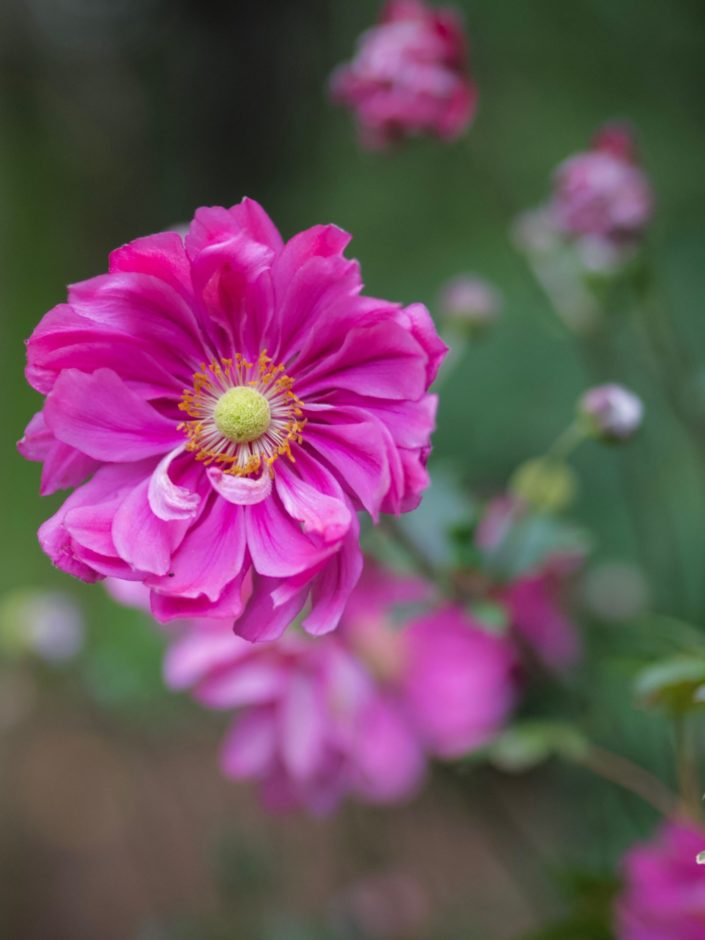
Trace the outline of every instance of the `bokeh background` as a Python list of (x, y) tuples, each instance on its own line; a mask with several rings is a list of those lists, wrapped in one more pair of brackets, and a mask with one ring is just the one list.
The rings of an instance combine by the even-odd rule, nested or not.
[[(86, 616), (85, 648), (73, 665), (55, 668), (6, 653), (0, 672), (0, 936), (11, 938), (247, 938), (281, 940), (358, 937), (509, 938), (532, 935), (545, 917), (558, 917), (576, 888), (598, 908), (620, 851), (650, 827), (654, 816), (630, 797), (557, 766), (508, 780), (482, 768), (458, 780), (442, 773), (415, 804), (384, 811), (352, 807), (328, 821), (265, 817), (249, 789), (221, 781), (214, 761), (222, 722), (163, 691), (160, 674), (161, 639), (139, 614), (117, 609), (99, 588), (76, 585), (52, 570), (36, 544), (36, 528), (60, 501), (38, 498), (39, 466), (23, 463), (14, 447), (39, 400), (23, 381), (23, 343), (42, 314), (64, 296), (65, 285), (103, 271), (108, 250), (134, 237), (186, 222), (199, 204), (231, 204), (247, 194), (261, 201), (286, 236), (317, 222), (333, 221), (350, 231), (370, 294), (433, 305), (444, 279), (474, 270), (500, 286), (505, 316), (484, 341), (468, 349), (444, 388), (432, 467), (451, 467), (483, 494), (500, 489), (518, 462), (541, 451), (570, 419), (577, 395), (597, 377), (632, 383), (648, 404), (648, 430), (627, 454), (585, 447), (575, 461), (582, 484), (572, 516), (591, 532), (597, 558), (639, 564), (657, 608), (702, 625), (705, 500), (699, 466), (644, 366), (643, 353), (615, 314), (613, 360), (592, 354), (590, 370), (570, 334), (561, 327), (508, 236), (513, 217), (546, 197), (554, 164), (586, 145), (597, 124), (617, 116), (632, 120), (659, 202), (648, 245), (662, 310), (690, 350), (704, 349), (705, 245), (705, 6), (696, 0), (576, 0), (569, 4), (459, 0), (470, 34), (481, 105), (469, 136), (453, 145), (421, 140), (387, 155), (360, 153), (349, 118), (326, 101), (326, 77), (379, 12), (377, 0), (269, 0), (265, 3), (166, 0), (5, 0), (0, 6), (0, 389), (2, 393), (0, 586), (4, 607), (19, 589), (68, 591)], [(587, 710), (597, 698), (594, 733), (668, 777), (672, 757), (666, 728), (632, 707), (622, 672), (634, 637), (585, 618), (595, 664), (607, 648), (615, 665), (585, 673)], [(359, 911), (372, 908), (378, 934), (359, 928)], [(636, 526), (629, 507), (636, 492), (641, 510)], [(705, 371), (691, 395), (705, 398)]]

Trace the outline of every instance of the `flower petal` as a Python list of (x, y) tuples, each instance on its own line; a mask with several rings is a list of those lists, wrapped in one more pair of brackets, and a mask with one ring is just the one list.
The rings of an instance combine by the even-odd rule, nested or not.
[(49, 495), (61, 489), (77, 486), (99, 466), (98, 462), (72, 447), (57, 440), (47, 426), (42, 412), (38, 412), (31, 420), (22, 439), (17, 444), (18, 450), (26, 459), (34, 461), (43, 461), (40, 491), (41, 495)]
[(246, 712), (235, 724), (225, 739), (221, 756), (221, 769), (226, 776), (237, 779), (243, 779), (261, 776), (269, 770), (275, 759), (277, 739), (275, 727), (275, 719), (273, 711), (266, 706)]
[(169, 571), (172, 555), (184, 536), (190, 524), (190, 519), (179, 519), (172, 521), (165, 521), (157, 517), (151, 508), (148, 496), (151, 481), (150, 477), (133, 489), (116, 511), (112, 523), (112, 536), (117, 553), (121, 558), (136, 569), (156, 575), (164, 575)]
[(255, 570), (260, 574), (272, 577), (285, 577), (299, 573), (314, 567), (334, 550), (330, 547), (317, 545), (312, 538), (304, 533), (300, 529), (284, 510), (280, 500), (274, 493), (265, 501), (245, 508), (247, 543)]
[(207, 476), (214, 490), (227, 501), (236, 505), (254, 505), (261, 502), (269, 496), (272, 490), (272, 480), (270, 474), (265, 471), (259, 479), (240, 477), (225, 474), (219, 467), (212, 467), (207, 470)]
[(193, 598), (204, 595), (212, 602), (217, 601), (228, 584), (242, 575), (245, 550), (245, 535), (242, 509), (212, 495), (197, 524), (186, 535), (173, 556), (169, 572), (166, 577), (148, 578), (146, 583), (161, 594)]
[(353, 514), (340, 487), (332, 475), (323, 466), (302, 451), (298, 456), (295, 469), (284, 464), (277, 469), (276, 478), (277, 492), (287, 513), (294, 519), (302, 523), (303, 531), (318, 536), (327, 544), (340, 541), (350, 527)]
[(304, 604), (309, 589), (308, 584), (279, 604), (275, 603), (273, 595), (280, 583), (280, 579), (263, 577), (255, 575), (253, 579), (253, 591), (241, 616), (235, 621), (234, 630), (237, 635), (252, 642), (262, 642), (278, 639), (295, 619)]
[(183, 438), (174, 423), (161, 415), (127, 386), (114, 371), (102, 368), (90, 375), (68, 368), (58, 378), (46, 401), (45, 414), (47, 425), (58, 439), (75, 447), (85, 454), (98, 460), (126, 462), (160, 454), (182, 442)]
[(331, 631), (336, 628), (345, 610), (347, 602), (361, 575), (363, 566), (363, 557), (359, 545), (359, 526), (356, 518), (354, 526), (348, 533), (342, 546), (335, 556), (331, 558), (313, 583), (311, 611), (301, 624), (309, 634), (320, 635)]
[(149, 481), (148, 497), (150, 506), (155, 516), (165, 521), (184, 519), (193, 519), (197, 516), (201, 502), (201, 496), (189, 488), (175, 484), (170, 475), (170, 468), (173, 461), (184, 453), (185, 445), (182, 444), (166, 455), (157, 466)]

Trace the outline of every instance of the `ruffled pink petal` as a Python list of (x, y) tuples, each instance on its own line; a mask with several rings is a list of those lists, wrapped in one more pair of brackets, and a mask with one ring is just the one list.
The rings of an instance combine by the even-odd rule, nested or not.
[(286, 362), (308, 342), (321, 323), (325, 322), (332, 310), (345, 299), (354, 298), (362, 288), (358, 263), (338, 256), (325, 257), (314, 257), (302, 264), (290, 281), (283, 296), (277, 296), (277, 345), (271, 352), (276, 361)]
[(286, 513), (279, 499), (273, 494), (269, 499), (256, 505), (245, 507), (245, 513), (248, 549), (255, 569), (259, 574), (271, 577), (285, 577), (297, 574), (314, 567), (335, 549), (325, 545), (317, 545), (312, 538), (305, 534)]
[[(114, 553), (107, 531), (112, 509), (118, 504), (121, 497), (150, 474), (153, 465), (151, 460), (137, 464), (104, 466), (97, 471), (91, 480), (68, 497), (58, 511), (39, 528), (40, 546), (58, 568), (83, 580), (92, 582), (102, 577), (103, 572), (92, 564), (91, 549), (83, 552), (75, 537), (81, 536), (101, 548), (107, 547)], [(67, 519), (72, 517), (73, 535), (67, 527)]]
[(310, 614), (304, 619), (302, 626), (310, 634), (319, 635), (332, 631), (337, 627), (344, 612), (347, 603), (360, 577), (363, 566), (363, 557), (359, 545), (359, 526), (355, 518), (354, 525), (347, 534), (343, 544), (334, 557), (329, 560), (314, 582), (312, 590), (312, 608)]
[(212, 601), (204, 593), (194, 598), (163, 594), (156, 590), (150, 591), (150, 608), (152, 616), (161, 624), (176, 620), (192, 620), (197, 618), (224, 619), (230, 624), (241, 615), (245, 602), (243, 595), (243, 583), (246, 578), (246, 569), (227, 584), (216, 601)]
[(33, 461), (43, 461), (40, 491), (41, 495), (49, 495), (61, 489), (77, 486), (98, 467), (99, 463), (72, 447), (56, 440), (51, 431), (47, 428), (43, 412), (38, 412), (31, 420), (22, 439), (17, 443), (18, 451), (27, 459)]
[[(61, 370), (73, 368), (89, 373), (99, 368), (109, 368), (116, 372), (136, 391), (146, 398), (178, 396), (190, 373), (177, 363), (164, 363), (156, 357), (156, 350), (146, 350), (138, 335), (125, 332), (116, 326), (97, 323), (84, 313), (78, 313), (71, 305), (63, 304), (52, 309), (43, 318), (28, 341), (26, 377), (30, 385), (42, 394), (49, 393)], [(184, 375), (181, 381), (174, 379), (180, 372)], [(176, 367), (176, 373), (165, 366)]]
[(427, 361), (423, 351), (412, 334), (391, 323), (381, 323), (351, 330), (334, 352), (318, 362), (315, 369), (297, 385), (297, 392), (305, 400), (329, 389), (344, 389), (366, 396), (393, 400), (417, 400), (424, 394), (427, 386)]
[(174, 482), (170, 474), (171, 464), (184, 453), (186, 446), (182, 444), (167, 454), (157, 466), (149, 481), (148, 498), (151, 509), (156, 517), (165, 521), (184, 520), (193, 520), (198, 514), (201, 503), (201, 497), (199, 493)]
[(124, 499), (114, 515), (111, 532), (117, 554), (125, 561), (136, 569), (156, 575), (164, 575), (169, 571), (172, 555), (184, 537), (190, 525), (190, 518), (180, 519), (172, 521), (165, 521), (157, 517), (151, 508), (148, 496), (152, 478), (145, 480)]
[(128, 462), (163, 453), (183, 442), (183, 436), (172, 422), (162, 416), (128, 387), (117, 374), (107, 369), (100, 369), (90, 375), (68, 368), (60, 375), (46, 401), (44, 413), (47, 425), (59, 440), (98, 460)]
[(427, 308), (422, 304), (417, 303), (404, 308), (403, 313), (409, 324), (413, 335), (425, 350), (427, 356), (426, 377), (426, 388), (430, 386), (436, 378), (439, 368), (448, 352), (448, 347), (440, 338)]
[(337, 424), (309, 423), (306, 428), (305, 440), (326, 462), (345, 486), (377, 522), (381, 504), (391, 484), (390, 468), (387, 453), (387, 440), (382, 426), (371, 417), (366, 419), (353, 409), (342, 409), (336, 414)]
[(76, 311), (93, 322), (94, 331), (100, 332), (101, 328), (112, 329), (138, 339), (141, 347), (176, 377), (175, 385), (188, 377), (204, 357), (204, 339), (202, 325), (194, 309), (193, 301), (185, 297), (159, 277), (131, 272), (115, 272), (69, 286), (69, 302)]
[(109, 270), (111, 274), (122, 272), (148, 275), (160, 279), (177, 291), (189, 302), (193, 303), (193, 295), (189, 264), (182, 237), (175, 232), (168, 231), (136, 239), (111, 252), (109, 259)]
[(241, 575), (245, 554), (245, 536), (243, 510), (213, 495), (196, 525), (187, 534), (173, 555), (168, 575), (164, 577), (151, 577), (146, 580), (147, 585), (162, 594), (192, 598), (204, 595), (212, 602), (217, 601), (227, 585)]
[(215, 491), (227, 501), (236, 505), (255, 505), (263, 501), (272, 493), (272, 480), (270, 474), (266, 472), (258, 479), (234, 476), (225, 474), (219, 467), (210, 467), (207, 472), (208, 480)]
[(277, 492), (287, 513), (302, 524), (304, 532), (318, 536), (327, 544), (340, 541), (350, 527), (353, 515), (340, 486), (329, 472), (305, 453), (300, 452), (295, 467), (283, 465), (277, 470), (276, 479)]
[(197, 210), (186, 237), (186, 250), (191, 258), (195, 257), (202, 249), (215, 242), (221, 241), (232, 235), (244, 234), (252, 241), (257, 242), (267, 247), (275, 254), (283, 249), (283, 242), (276, 227), (266, 212), (256, 201), (246, 197), (240, 203), (227, 209), (222, 207), (205, 207)]
[(400, 448), (413, 449), (427, 447), (430, 436), (435, 429), (438, 399), (436, 395), (427, 394), (415, 401), (401, 401), (367, 398), (342, 392), (331, 395), (327, 400), (331, 403), (331, 407), (356, 407), (362, 410), (372, 412), (376, 418), (384, 424), (390, 432), (395, 443)]
[(312, 258), (317, 257), (321, 258), (342, 256), (351, 239), (349, 234), (336, 225), (316, 225), (293, 236), (282, 249), (273, 266), (273, 277), (277, 299), (283, 299), (287, 292), (289, 284), (301, 267)]
[(280, 583), (279, 579), (258, 576), (253, 577), (253, 591), (242, 614), (235, 622), (233, 629), (237, 635), (251, 642), (264, 642), (278, 639), (296, 618), (306, 599), (308, 592), (308, 584), (277, 604), (273, 595)]
[(232, 348), (226, 350), (226, 355), (233, 356), (237, 351), (255, 360), (261, 349), (261, 340), (272, 313), (272, 291), (270, 274), (273, 252), (267, 246), (253, 240), (241, 231), (222, 240), (206, 245), (192, 257), (192, 275), (195, 289), (212, 319), (225, 329), (231, 340)]
[(226, 738), (221, 755), (221, 768), (226, 776), (237, 779), (256, 778), (266, 773), (275, 761), (277, 738), (275, 726), (275, 716), (272, 710), (266, 707), (261, 707), (248, 712), (238, 719)]

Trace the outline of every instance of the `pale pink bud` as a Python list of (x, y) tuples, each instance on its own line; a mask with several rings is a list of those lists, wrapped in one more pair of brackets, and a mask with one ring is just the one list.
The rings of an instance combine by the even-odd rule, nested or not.
[(578, 407), (579, 413), (587, 419), (594, 434), (603, 439), (613, 441), (622, 441), (631, 437), (640, 427), (643, 417), (643, 404), (640, 398), (632, 392), (618, 384), (606, 384), (589, 390), (581, 398)]

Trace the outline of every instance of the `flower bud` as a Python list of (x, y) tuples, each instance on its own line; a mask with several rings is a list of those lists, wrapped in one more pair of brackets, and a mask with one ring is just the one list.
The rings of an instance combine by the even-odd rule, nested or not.
[(441, 292), (439, 300), (440, 310), (445, 319), (464, 332), (475, 333), (482, 331), (499, 317), (501, 306), (501, 298), (499, 293), (489, 282), (472, 275), (461, 275), (447, 282)]
[(640, 398), (623, 386), (616, 384), (606, 384), (589, 390), (581, 397), (578, 406), (578, 412), (585, 419), (592, 434), (605, 441), (617, 442), (627, 440), (639, 429), (643, 418), (643, 404)]
[(575, 474), (566, 462), (549, 457), (541, 457), (526, 461), (517, 468), (511, 478), (509, 486), (512, 495), (539, 512), (558, 512), (572, 503), (576, 495), (577, 485)]

